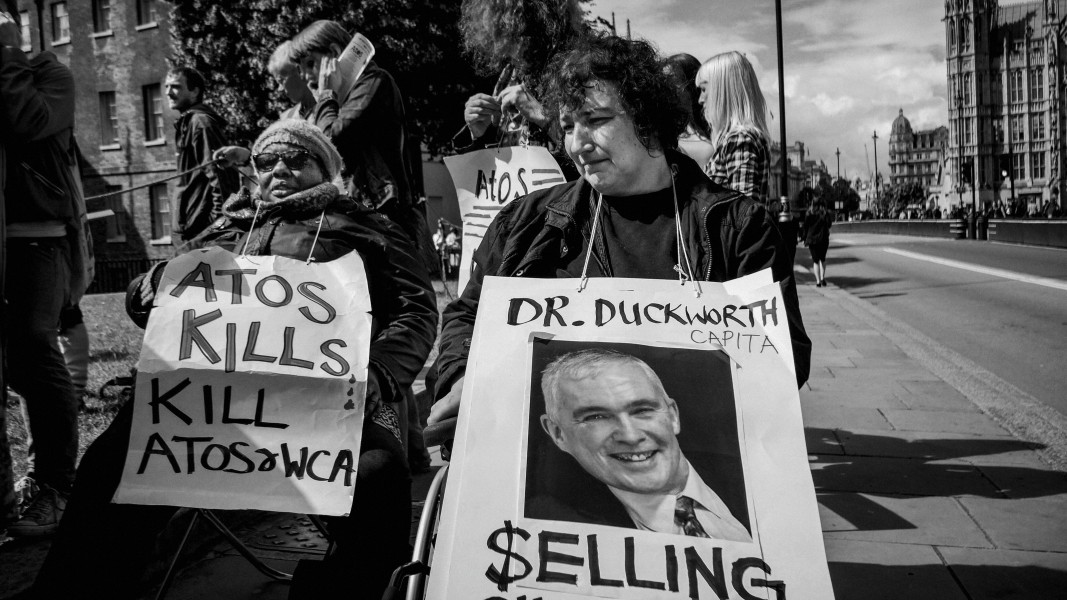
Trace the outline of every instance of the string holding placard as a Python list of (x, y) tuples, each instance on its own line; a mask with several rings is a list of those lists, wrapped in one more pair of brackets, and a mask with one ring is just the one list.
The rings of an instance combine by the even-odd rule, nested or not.
[(593, 249), (594, 242), (597, 231), (603, 198), (603, 195), (597, 191), (598, 197), (594, 214), (594, 218), (590, 235), (590, 240), (577, 290), (580, 293), (586, 288), (588, 276), (587, 272), (590, 259)]
[(256, 209), (244, 244), (241, 252), (241, 256), (245, 256), (247, 253), (247, 248), (253, 233), (254, 229), (260, 210), (261, 202), (256, 202)]
[[(697, 298), (701, 297), (702, 291), (699, 280), (694, 277), (691, 263), (686, 246), (683, 241), (683, 234), (681, 224), (680, 208), (677, 196), (675, 180), (677, 173), (677, 166), (671, 163), (671, 187), (675, 210), (675, 219), (676, 241), (677, 246), (676, 255), (679, 260), (679, 264), (674, 265), (673, 269), (679, 274), (680, 284), (684, 286), (687, 281), (694, 281), (694, 293)], [(684, 256), (686, 270), (683, 269), (680, 263)]]
[(318, 227), (305, 264), (309, 264), (313, 260), (313, 256), (314, 250), (317, 244), (325, 218), (326, 209), (324, 208), (319, 218)]

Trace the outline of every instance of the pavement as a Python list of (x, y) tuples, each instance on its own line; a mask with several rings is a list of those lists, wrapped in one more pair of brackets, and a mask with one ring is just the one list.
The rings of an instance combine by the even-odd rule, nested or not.
[[(800, 394), (810, 463), (817, 495), (830, 573), (838, 600), (1047, 600), (1067, 598), (1067, 453), (1056, 440), (1019, 427), (989, 403), (991, 396), (1009, 404), (1013, 388), (905, 325), (894, 322), (875, 307), (832, 285), (817, 289), (809, 270), (797, 268), (802, 313), (814, 346), (812, 374)], [(259, 574), (225, 542), (201, 532), (203, 542), (188, 552), (168, 599), (282, 600), (288, 587)], [(320, 556), (326, 545), (306, 519), (293, 515), (245, 511), (230, 521), (239, 536), (270, 565), (290, 572), (299, 559)], [(47, 548), (47, 542), (15, 542), (0, 545), (0, 600), (27, 586)], [(431, 473), (416, 476), (414, 519), (421, 510)], [(435, 452), (434, 469), (443, 463)]]

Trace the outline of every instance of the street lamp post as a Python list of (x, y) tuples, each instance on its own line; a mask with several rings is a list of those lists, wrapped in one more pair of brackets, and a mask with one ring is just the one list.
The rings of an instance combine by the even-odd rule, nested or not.
[(877, 148), (877, 141), (878, 137), (876, 131), (874, 131), (872, 137), (873, 141), (875, 169), (873, 187), (874, 185), (875, 198), (876, 206), (881, 206), (878, 204), (879, 198), (879, 187), (880, 189), (878, 171)]
[(839, 148), (837, 148), (835, 152), (837, 160), (837, 179), (841, 179), (840, 170), (840, 153), (841, 155)]

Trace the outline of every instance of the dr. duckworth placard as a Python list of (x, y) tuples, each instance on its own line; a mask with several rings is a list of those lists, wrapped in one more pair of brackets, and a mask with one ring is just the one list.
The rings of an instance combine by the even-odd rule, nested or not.
[(429, 598), (561, 600), (582, 597), (649, 599), (833, 599), (807, 457), (787, 324), (779, 287), (766, 272), (725, 284), (701, 283), (698, 296), (692, 283), (626, 279), (591, 279), (580, 293), (574, 280), (486, 279), (471, 347), (456, 439), (429, 584)]
[(336, 515), (347, 514), (352, 504), (361, 437), (371, 329), (369, 292), (361, 258), (354, 251), (334, 261), (318, 264), (272, 256), (237, 256), (217, 247), (183, 254), (167, 264), (147, 328), (138, 365), (130, 446), (115, 502), (217, 508), (240, 508)]

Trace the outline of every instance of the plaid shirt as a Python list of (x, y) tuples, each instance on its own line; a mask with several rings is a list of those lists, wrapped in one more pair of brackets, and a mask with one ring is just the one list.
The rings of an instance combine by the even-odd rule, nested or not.
[(769, 153), (766, 140), (751, 131), (735, 131), (729, 133), (720, 140), (711, 159), (705, 168), (705, 172), (712, 181), (726, 187), (750, 196), (762, 204), (766, 204), (768, 188)]

